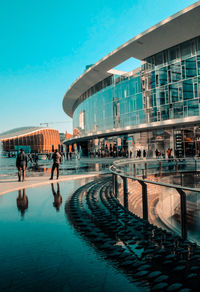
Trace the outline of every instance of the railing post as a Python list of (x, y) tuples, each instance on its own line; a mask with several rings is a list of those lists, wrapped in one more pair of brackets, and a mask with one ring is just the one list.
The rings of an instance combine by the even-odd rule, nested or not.
[(176, 158), (176, 167), (175, 165), (176, 169), (176, 173), (178, 173), (178, 160)]
[(163, 175), (162, 174), (162, 163), (163, 162), (159, 161), (159, 176)]
[(134, 162), (133, 167), (133, 175), (135, 178), (136, 174), (136, 167)]
[(145, 178), (147, 178), (147, 163), (145, 161)]
[(127, 210), (128, 208), (128, 189), (127, 178), (126, 177), (122, 177), (123, 181), (123, 186), (124, 200), (124, 206)]
[(144, 181), (139, 181), (140, 185), (141, 183), (142, 189), (142, 195), (143, 211), (143, 219), (148, 221), (148, 204), (147, 191), (147, 187), (146, 183), (142, 182)]
[(112, 174), (112, 185), (113, 193), (115, 196), (116, 191), (115, 186), (115, 174)]
[(184, 191), (182, 189), (178, 188), (176, 189), (180, 195), (180, 199), (181, 213), (181, 231), (182, 237), (184, 240), (187, 239), (187, 219), (186, 215), (187, 217), (186, 201), (186, 195)]
[(116, 173), (115, 178), (115, 196), (117, 199), (118, 195), (118, 177)]

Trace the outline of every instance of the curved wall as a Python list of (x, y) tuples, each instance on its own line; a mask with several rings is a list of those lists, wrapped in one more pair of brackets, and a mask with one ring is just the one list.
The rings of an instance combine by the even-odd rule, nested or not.
[(85, 135), (102, 131), (106, 131), (119, 128), (124, 129), (127, 127), (134, 127), (140, 124), (170, 120), (172, 125), (174, 119), (184, 118), (194, 116), (199, 116), (200, 78), (200, 37), (191, 40), (163, 51), (146, 59), (143, 64), (139, 73), (134, 76), (120, 79), (113, 74), (113, 79), (110, 85), (90, 96), (77, 106), (73, 115), (74, 128), (78, 134)]
[(33, 132), (24, 134), (14, 137), (2, 139), (3, 147), (4, 151), (15, 151), (15, 146), (30, 146), (32, 152), (36, 152), (40, 153), (45, 152), (52, 152), (52, 145), (54, 149), (58, 149), (58, 147), (60, 143), (60, 138), (59, 133), (57, 130), (51, 129), (41, 129)]
[[(144, 113), (142, 103), (142, 96), (141, 87), (140, 76), (135, 76), (122, 81), (117, 84), (114, 79), (113, 84), (107, 87), (86, 99), (78, 106), (73, 115), (74, 127), (79, 129), (81, 133), (86, 135), (90, 132), (103, 131), (115, 128), (124, 127), (128, 126), (135, 123), (141, 123), (144, 119)], [(81, 126), (80, 121), (80, 114), (84, 112), (84, 122)], [(136, 122), (135, 118), (137, 114), (139, 118)], [(117, 78), (113, 75), (113, 79)]]

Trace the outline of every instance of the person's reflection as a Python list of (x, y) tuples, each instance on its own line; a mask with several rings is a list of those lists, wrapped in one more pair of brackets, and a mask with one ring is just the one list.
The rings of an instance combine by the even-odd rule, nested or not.
[(57, 193), (55, 190), (53, 182), (51, 185), (52, 189), (52, 191), (54, 198), (53, 206), (55, 207), (58, 212), (60, 208), (60, 207), (62, 203), (62, 196), (60, 194), (60, 187), (58, 182), (57, 185)]
[(24, 190), (18, 190), (18, 196), (16, 202), (17, 200), (17, 207), (20, 212), (21, 212), (21, 216), (23, 217), (25, 213), (26, 209), (28, 209), (28, 198), (26, 194), (26, 189), (22, 189)]

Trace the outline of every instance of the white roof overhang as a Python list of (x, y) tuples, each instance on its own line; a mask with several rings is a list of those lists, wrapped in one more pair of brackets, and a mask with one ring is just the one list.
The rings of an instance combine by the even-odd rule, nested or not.
[(197, 2), (177, 13), (171, 16), (138, 35), (127, 42), (107, 55), (82, 74), (71, 86), (66, 93), (63, 100), (63, 108), (67, 115), (71, 117), (73, 116), (73, 106), (77, 99), (86, 91), (100, 81), (111, 75), (108, 71), (125, 61), (131, 57), (142, 60), (159, 52), (171, 47), (200, 35), (200, 1)]

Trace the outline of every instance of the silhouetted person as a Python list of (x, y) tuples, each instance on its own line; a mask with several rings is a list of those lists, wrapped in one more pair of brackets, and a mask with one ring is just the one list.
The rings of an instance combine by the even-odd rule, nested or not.
[(59, 183), (57, 183), (57, 193), (54, 188), (54, 184), (53, 183), (51, 184), (52, 190), (52, 191), (54, 198), (53, 206), (55, 207), (58, 212), (62, 203), (62, 196), (60, 194), (60, 190)]
[(25, 154), (23, 149), (20, 149), (20, 153), (17, 156), (16, 162), (16, 166), (18, 169), (18, 181), (21, 181), (21, 172), (22, 174), (22, 181), (26, 180), (25, 179), (25, 172), (27, 165), (27, 155)]
[(23, 196), (22, 194), (22, 190), (18, 190), (18, 196), (16, 201), (17, 203), (17, 207), (20, 212), (21, 212), (21, 216), (23, 217), (25, 213), (26, 209), (28, 209), (28, 198), (26, 194), (26, 190), (24, 188), (23, 190)]
[(145, 159), (146, 155), (146, 150), (144, 148), (143, 152), (143, 156)]
[(53, 162), (51, 173), (51, 179), (50, 177), (51, 181), (53, 178), (55, 167), (57, 170), (57, 179), (59, 178), (60, 168), (61, 159), (62, 159), (60, 154), (57, 149), (56, 149), (53, 154), (52, 156)]

